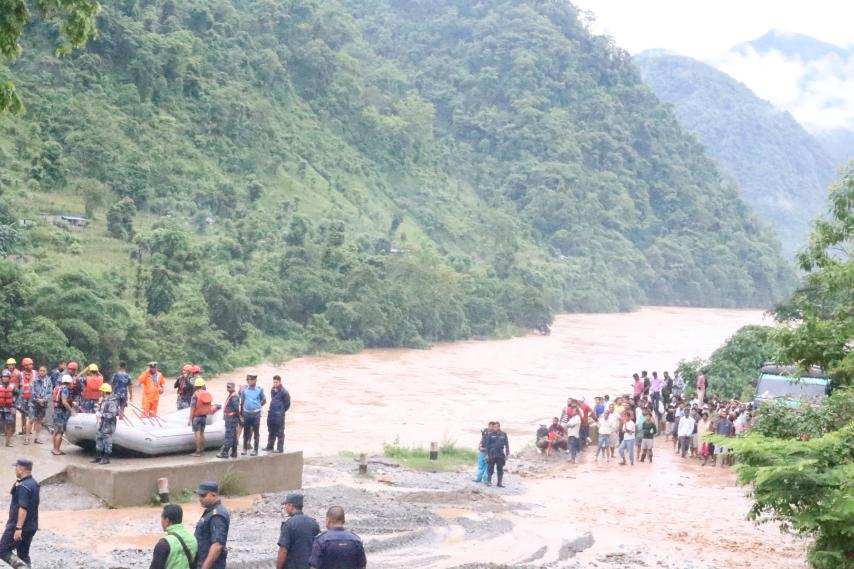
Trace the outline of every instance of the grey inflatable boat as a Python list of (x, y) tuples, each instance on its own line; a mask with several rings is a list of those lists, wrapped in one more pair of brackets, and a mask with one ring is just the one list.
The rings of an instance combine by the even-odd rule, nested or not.
[[(189, 418), (189, 409), (180, 410), (161, 417), (145, 418), (140, 417), (137, 411), (129, 407), (126, 411), (126, 418), (118, 420), (117, 427), (113, 437), (113, 448), (151, 456), (195, 451), (195, 444), (192, 429), (188, 424)], [(94, 447), (97, 431), (97, 420), (95, 414), (78, 413), (69, 418), (65, 437), (72, 443), (84, 447)], [(208, 416), (205, 431), (205, 446), (207, 450), (222, 447), (225, 431), (225, 425), (221, 409), (217, 410)]]

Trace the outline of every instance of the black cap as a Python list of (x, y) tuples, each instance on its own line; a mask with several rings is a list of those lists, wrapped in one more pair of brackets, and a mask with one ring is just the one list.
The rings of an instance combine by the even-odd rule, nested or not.
[(218, 483), (213, 481), (205, 481), (200, 483), (197, 490), (197, 495), (205, 495), (211, 492), (219, 493), (219, 488)]
[(20, 466), (29, 470), (32, 470), (33, 466), (33, 462), (31, 460), (25, 459), (18, 459), (14, 464), (13, 466)]
[(303, 509), (304, 500), (303, 495), (298, 493), (289, 493), (284, 500), (284, 504), (290, 504), (294, 506), (299, 509)]

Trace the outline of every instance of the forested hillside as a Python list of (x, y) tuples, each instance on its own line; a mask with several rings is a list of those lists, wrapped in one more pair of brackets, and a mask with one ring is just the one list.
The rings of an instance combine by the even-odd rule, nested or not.
[[(625, 310), (643, 302), (728, 306), (767, 306), (791, 288), (792, 276), (776, 245), (699, 146), (641, 82), (626, 53), (586, 31), (570, 4), (532, 1), (406, 1), (125, 0), (106, 4), (98, 21), (100, 37), (65, 59), (50, 52), (56, 30), (37, 25), (27, 37), (24, 56), (0, 71), (14, 80), (28, 110), (21, 116), (0, 116), (0, 181), (2, 185), (0, 286), (4, 323), (0, 330), (0, 349), (45, 358), (72, 355), (111, 364), (121, 357), (136, 363), (155, 355), (169, 368), (189, 359), (217, 369), (286, 352), (409, 345), (544, 326), (557, 310)], [(92, 218), (89, 226), (77, 231), (55, 216), (71, 214)]]
[(690, 58), (658, 51), (644, 52), (634, 58), (645, 81), (661, 100), (672, 104), (681, 125), (696, 136), (725, 171), (732, 175), (741, 189), (743, 198), (761, 218), (773, 226), (782, 242), (784, 250), (790, 256), (806, 244), (812, 220), (824, 209), (828, 185), (835, 177), (835, 165), (821, 146), (789, 113), (780, 110), (753, 94), (747, 87), (709, 65)]

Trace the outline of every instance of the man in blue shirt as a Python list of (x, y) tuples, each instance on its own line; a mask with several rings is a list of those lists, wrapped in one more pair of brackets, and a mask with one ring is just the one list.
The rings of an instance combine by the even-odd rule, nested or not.
[(270, 452), (283, 453), (284, 437), (285, 414), (290, 407), (291, 402), (289, 393), (283, 386), (279, 375), (273, 376), (273, 385), (270, 392), (270, 405), (267, 418), (268, 438), (267, 445), (264, 450)]
[(249, 448), (249, 440), (254, 437), (254, 444), (251, 456), (257, 456), (259, 448), (260, 436), (260, 419), (262, 408), (266, 403), (266, 397), (262, 389), (257, 384), (257, 374), (247, 374), (247, 385), (242, 388), (240, 394), (240, 406), (244, 424), (243, 439), (243, 448), (242, 455), (246, 455)]
[(33, 463), (29, 460), (19, 459), (15, 464), (17, 480), (12, 488), (9, 515), (4, 531), (0, 540), (0, 558), (6, 563), (15, 568), (29, 567), (31, 563), (29, 552), (32, 540), (38, 528), (39, 486), (32, 476)]
[(120, 417), (124, 418), (124, 412), (129, 400), (132, 401), (132, 381), (130, 375), (126, 372), (127, 365), (124, 361), (119, 363), (118, 371), (112, 375), (111, 382), (113, 393), (118, 403), (120, 411)]
[(284, 504), (284, 509), (289, 518), (282, 523), (278, 543), (279, 549), (276, 564), (276, 569), (308, 569), (308, 565), (314, 540), (320, 532), (319, 525), (315, 519), (303, 514), (303, 496), (298, 493), (287, 494)]
[(326, 520), (327, 531), (320, 534), (314, 541), (309, 562), (309, 566), (315, 569), (364, 569), (367, 564), (364, 548), (361, 539), (354, 533), (344, 528), (345, 518), (345, 512), (341, 506), (333, 506), (327, 511)]

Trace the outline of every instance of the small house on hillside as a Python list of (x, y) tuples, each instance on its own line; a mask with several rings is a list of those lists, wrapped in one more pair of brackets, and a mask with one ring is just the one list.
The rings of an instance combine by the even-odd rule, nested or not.
[(54, 215), (52, 214), (40, 214), (43, 220), (56, 226), (71, 230), (81, 230), (85, 228), (89, 225), (90, 221), (88, 218), (65, 214)]

